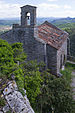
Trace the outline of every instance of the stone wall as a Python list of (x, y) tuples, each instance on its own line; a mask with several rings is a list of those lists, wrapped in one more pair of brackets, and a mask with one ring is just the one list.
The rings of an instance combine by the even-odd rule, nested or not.
[(44, 50), (44, 43), (40, 43), (42, 42), (36, 40), (36, 38), (34, 38), (34, 29), (36, 28), (32, 27), (21, 28), (23, 27), (19, 28), (14, 28), (11, 30), (1, 35), (0, 34), (0, 38), (4, 39), (5, 40), (9, 42), (7, 43), (12, 43), (19, 42), (23, 43), (23, 47), (25, 52), (27, 55), (27, 60), (35, 60), (35, 59), (40, 62), (40, 61), (44, 61), (44, 53), (45, 55)]
[(57, 50), (49, 45), (47, 45), (47, 62), (48, 68), (49, 68), (51, 73), (55, 75), (57, 75)]
[[(67, 59), (67, 39), (66, 39), (62, 46), (57, 52), (57, 73), (59, 73), (61, 68), (65, 63)], [(61, 57), (62, 57), (62, 58), (61, 59)]]
[[(1, 35), (0, 36), (3, 39), (9, 42), (10, 43), (19, 42), (23, 43), (23, 46), (24, 50), (27, 55), (27, 60), (37, 60), (38, 62), (43, 61), (46, 63), (46, 67), (48, 67), (51, 71), (51, 73), (56, 75), (56, 74), (60, 72), (60, 61), (63, 63), (61, 64), (62, 66), (65, 58), (65, 62), (67, 58), (67, 39), (64, 43), (61, 48), (57, 51), (58, 50), (45, 43), (42, 39), (38, 38), (37, 31), (38, 33), (36, 26), (35, 28), (30, 26), (24, 27), (20, 27), (22, 26), (14, 28), (13, 29)], [(61, 59), (61, 54), (62, 56), (62, 62)]]
[[(51, 71), (52, 74), (59, 75), (60, 77), (59, 73), (60, 75), (60, 70), (65, 63), (66, 63), (67, 57), (67, 39), (66, 39), (62, 46), (59, 50), (57, 50), (49, 45), (47, 45), (47, 63), (48, 67)], [(62, 57), (62, 58), (61, 59), (61, 57)]]

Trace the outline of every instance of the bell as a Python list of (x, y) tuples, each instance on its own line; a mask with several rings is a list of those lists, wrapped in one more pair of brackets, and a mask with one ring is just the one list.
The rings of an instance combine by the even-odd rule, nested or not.
[(29, 21), (29, 17), (31, 16), (27, 16), (27, 17)]

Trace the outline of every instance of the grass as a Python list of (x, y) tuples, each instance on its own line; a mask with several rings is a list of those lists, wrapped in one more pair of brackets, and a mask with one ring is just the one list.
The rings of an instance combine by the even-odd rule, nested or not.
[[(73, 87), (71, 87), (72, 80), (73, 76), (72, 73), (75, 69), (75, 64), (74, 64), (67, 62), (65, 66), (65, 70), (60, 72), (63, 74), (63, 78), (65, 78), (66, 79), (71, 90), (72, 91)], [(75, 112), (75, 100), (73, 100), (73, 109)], [(75, 95), (75, 92), (72, 92), (72, 96), (73, 95)]]
[(63, 78), (64, 78), (70, 83), (71, 83), (72, 73), (71, 75), (72, 71), (70, 69), (66, 68), (65, 69), (65, 70), (60, 72), (63, 74)]
[(67, 67), (65, 68), (71, 68), (69, 69), (74, 70), (75, 68), (75, 64), (74, 64), (67, 62), (65, 66)]
[(67, 62), (65, 66), (65, 70), (62, 71), (61, 69), (61, 73), (63, 74), (63, 78), (64, 78), (69, 82), (67, 83), (71, 84), (73, 75), (72, 74), (72, 73), (75, 69), (75, 64), (74, 64)]

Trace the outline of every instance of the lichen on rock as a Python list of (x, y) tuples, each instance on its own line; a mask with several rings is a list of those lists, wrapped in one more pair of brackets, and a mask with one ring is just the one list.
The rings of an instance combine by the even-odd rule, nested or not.
[(30, 107), (30, 103), (28, 99), (26, 93), (24, 97), (23, 96), (19, 91), (15, 81), (10, 81), (7, 83), (7, 87), (4, 89), (3, 93), (3, 97), (4, 97), (6, 101), (6, 104), (3, 108), (1, 112), (0, 110), (0, 113), (3, 111), (3, 113), (5, 113), (10, 110), (12, 111), (10, 112), (17, 113), (34, 113), (34, 112), (31, 106)]

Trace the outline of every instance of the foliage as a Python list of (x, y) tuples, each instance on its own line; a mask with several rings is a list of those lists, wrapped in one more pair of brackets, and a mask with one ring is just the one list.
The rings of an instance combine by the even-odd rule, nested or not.
[[(36, 61), (32, 61), (28, 62), (25, 63), (26, 55), (23, 51), (23, 48), (21, 43), (15, 43), (11, 45), (6, 42), (7, 41), (1, 40), (0, 41), (0, 66), (1, 72), (0, 77), (2, 78), (3, 76), (7, 76), (6, 79), (9, 78), (11, 78), (11, 75), (15, 75), (15, 79), (17, 83), (19, 89), (22, 93), (22, 88), (25, 88), (27, 90), (27, 94), (29, 98), (31, 103), (33, 103), (34, 102), (36, 97), (40, 92), (41, 82), (42, 82), (39, 70), (40, 65), (39, 64), (38, 65)], [(17, 61), (19, 61), (19, 65), (18, 66)], [(42, 66), (42, 63), (41, 64)], [(24, 76), (25, 75), (27, 76)]]
[(65, 28), (64, 30), (68, 32), (69, 33), (70, 43), (70, 51), (72, 56), (75, 56), (75, 23), (73, 27)]
[(70, 71), (71, 70), (75, 69), (75, 64), (74, 64), (67, 62), (65, 66), (69, 69), (70, 67)]
[(4, 74), (4, 75), (8, 75), (10, 72), (11, 74), (11, 72), (14, 68), (16, 64), (14, 63), (13, 56), (13, 52), (11, 46), (5, 41), (0, 39), (0, 72)]
[(22, 43), (18, 43), (12, 44), (13, 45), (7, 44), (9, 43), (5, 41), (0, 39), (0, 67), (1, 73), (5, 74), (3, 75), (8, 75), (8, 77), (10, 77), (9, 74), (10, 75), (16, 70), (17, 72), (17, 68), (20, 66), (17, 65), (17, 61), (21, 62), (25, 60), (26, 59), (26, 55), (23, 51)]
[(23, 48), (23, 44), (18, 42), (13, 44), (12, 45), (12, 49), (14, 53), (13, 52), (14, 61), (17, 62), (18, 61), (23, 62), (26, 58), (26, 54), (24, 52)]
[(19, 66), (14, 72), (16, 82), (18, 86), (19, 90), (23, 95), (24, 93), (24, 91), (23, 93), (22, 88), (24, 88), (24, 75), (22, 70)]
[(5, 106), (5, 100), (4, 99), (0, 97), (0, 107)]
[[(70, 92), (72, 91), (72, 94), (70, 95), (73, 95), (73, 93), (71, 85), (70, 85), (72, 81), (72, 77), (73, 77), (72, 73), (75, 69), (75, 64), (74, 64), (67, 62), (65, 66), (66, 66), (64, 71), (62, 71), (60, 72), (64, 75), (63, 78), (66, 79), (66, 80), (68, 84), (68, 88), (69, 86), (71, 91)], [(70, 113), (74, 113), (75, 111), (75, 100), (72, 99), (72, 112)]]
[[(54, 109), (55, 113), (75, 113), (72, 111), (73, 107), (73, 102), (72, 97), (70, 83), (69, 85), (71, 78), (71, 68), (66, 70), (62, 72), (64, 75), (64, 77), (60, 78), (55, 77), (55, 76), (50, 74), (49, 71), (49, 70), (44, 71), (44, 66), (45, 66), (43, 62), (39, 63), (38, 64), (36, 60), (34, 61), (25, 61), (26, 59), (26, 55), (23, 51), (22, 44), (20, 43), (16, 43), (11, 45), (6, 42), (7, 41), (0, 40), (0, 67), (1, 71), (0, 76), (1, 78), (5, 76), (6, 78), (10, 78), (13, 73), (15, 75), (15, 79), (19, 89), (22, 93), (24, 93), (22, 89), (22, 88), (26, 89), (28, 98), (29, 98), (31, 104), (35, 111), (41, 113), (39, 112), (47, 113), (52, 112), (52, 108)], [(19, 61), (19, 65), (18, 66), (17, 61)], [(68, 66), (69, 68), (69, 64), (65, 64)], [(10, 76), (7, 76), (8, 75)]]
[(37, 61), (28, 61), (30, 62), (26, 62), (22, 64), (21, 65), (24, 75), (24, 79), (23, 84), (24, 82), (24, 88), (26, 89), (27, 93), (27, 95), (32, 105), (35, 103), (35, 100), (38, 94), (40, 94), (41, 83), (42, 81), (40, 74), (41, 76), (41, 74), (39, 70), (40, 65), (41, 67), (41, 63), (39, 64), (38, 65)]
[(71, 83), (71, 79), (72, 75), (71, 76), (72, 70), (72, 68), (64, 68), (66, 69), (60, 72), (64, 75), (63, 78), (65, 78), (68, 83)]
[(38, 107), (39, 111), (47, 113), (52, 112), (52, 108), (54, 109), (55, 113), (65, 113), (66, 111), (66, 113), (70, 112), (68, 113), (75, 113), (73, 112), (72, 112), (73, 106), (72, 96), (71, 92), (70, 87), (66, 79), (64, 78), (58, 78), (52, 75), (49, 75), (51, 74), (45, 72), (44, 79), (43, 77), (44, 81), (44, 85), (43, 83), (41, 90), (41, 94), (37, 97), (38, 105)]
[(59, 24), (55, 23), (56, 26), (64, 30), (65, 29), (75, 28), (75, 23), (63, 23), (65, 24), (61, 23), (60, 24), (58, 23)]

